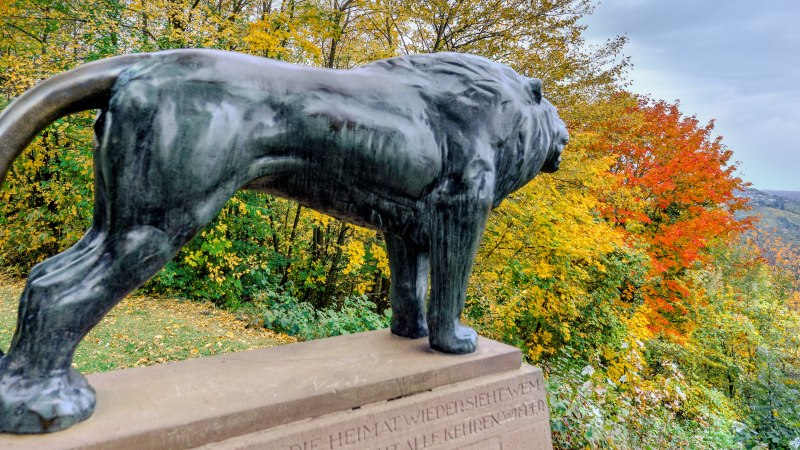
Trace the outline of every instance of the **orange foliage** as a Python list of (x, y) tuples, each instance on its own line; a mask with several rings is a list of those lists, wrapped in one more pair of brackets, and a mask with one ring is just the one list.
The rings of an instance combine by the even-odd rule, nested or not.
[(692, 325), (685, 317), (692, 287), (683, 276), (685, 271), (709, 261), (708, 248), (715, 242), (731, 238), (751, 226), (749, 220), (736, 220), (733, 212), (746, 208), (746, 200), (735, 195), (736, 191), (744, 189), (748, 184), (735, 175), (736, 165), (731, 163), (732, 152), (723, 145), (721, 137), (713, 137), (714, 121), (702, 126), (695, 116), (686, 117), (681, 114), (678, 103), (671, 104), (621, 92), (611, 100), (610, 110), (599, 123), (602, 137), (592, 150), (600, 154), (612, 153), (618, 157), (612, 171), (622, 176), (623, 190), (627, 191), (633, 201), (621, 202), (619, 198), (608, 198), (601, 211), (607, 219), (626, 229), (632, 239), (644, 243), (652, 262), (651, 284), (644, 289), (644, 296), (654, 314), (651, 331), (666, 333), (680, 340), (691, 330)]

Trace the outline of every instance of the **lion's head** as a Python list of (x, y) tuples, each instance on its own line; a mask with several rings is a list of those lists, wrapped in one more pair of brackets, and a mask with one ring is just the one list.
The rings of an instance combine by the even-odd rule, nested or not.
[(490, 146), (495, 155), (494, 167), (496, 171), (494, 207), (498, 205), (507, 195), (524, 185), (540, 172), (552, 173), (558, 169), (562, 151), (568, 140), (567, 131), (554, 106), (542, 96), (542, 80), (521, 76), (508, 66), (478, 56), (455, 53), (437, 53), (392, 58), (371, 63), (364, 67), (377, 68), (397, 74), (402, 73), (403, 79), (417, 87), (436, 113), (439, 120), (453, 122), (455, 126), (442, 128), (461, 130), (458, 136), (449, 136), (451, 140), (464, 140), (453, 145)]
[[(543, 132), (548, 135), (549, 146), (546, 141), (543, 144), (546, 149), (546, 157), (540, 171), (546, 173), (552, 173), (558, 170), (561, 160), (561, 154), (569, 139), (566, 127), (562, 119), (558, 115), (555, 107), (546, 99), (542, 97), (541, 89), (542, 85), (541, 80), (535, 78), (531, 78), (528, 83), (535, 102), (541, 106), (543, 116), (542, 123), (538, 124), (544, 128)], [(536, 149), (531, 149), (528, 151), (536, 151)]]
[(561, 160), (561, 154), (568, 141), (568, 132), (562, 119), (558, 116), (556, 108), (546, 99), (542, 95), (542, 83), (540, 79), (530, 77), (527, 82), (529, 92), (535, 105), (531, 105), (528, 109), (532, 116), (532, 120), (527, 125), (530, 136), (538, 136), (538, 139), (532, 139), (527, 145), (526, 154), (544, 154), (543, 164), (537, 169), (537, 164), (532, 164), (529, 168), (528, 181), (539, 172), (552, 173), (558, 170)]
[(460, 115), (476, 124), (485, 123), (482, 139), (495, 150), (496, 185), (495, 190), (495, 208), (510, 193), (520, 188), (541, 172), (552, 173), (559, 169), (562, 151), (568, 142), (568, 132), (554, 105), (542, 96), (542, 80), (519, 75), (510, 67), (479, 57), (453, 56), (453, 60), (438, 59), (441, 73), (451, 78), (457, 73), (460, 84), (458, 94), (453, 96), (447, 108), (452, 115)]

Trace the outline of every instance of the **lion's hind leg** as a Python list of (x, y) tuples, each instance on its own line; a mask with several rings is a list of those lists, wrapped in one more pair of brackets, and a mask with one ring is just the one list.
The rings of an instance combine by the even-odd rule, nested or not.
[(399, 336), (411, 338), (420, 338), (428, 335), (428, 330), (425, 314), (425, 299), (427, 294), (429, 263), (428, 256), (421, 248), (409, 243), (397, 236), (387, 233), (385, 237), (391, 275), (391, 284), (390, 301), (392, 310), (391, 329), (392, 333)]
[[(116, 130), (124, 139), (114, 140), (116, 148), (110, 149), (102, 142), (95, 153), (95, 222), (85, 241), (60, 256), (44, 262), (29, 280), (21, 298), (18, 325), (9, 352), (0, 359), (0, 431), (19, 433), (38, 433), (58, 431), (86, 418), (94, 411), (95, 394), (83, 377), (70, 367), (76, 346), (115, 304), (159, 271), (199, 229), (212, 219), (240, 184), (237, 179), (221, 184), (195, 179), (189, 180), (193, 191), (180, 190), (189, 182), (179, 176), (165, 177), (145, 169), (160, 163), (146, 140), (138, 139), (145, 134)], [(130, 122), (124, 121), (118, 127), (129, 127)]]
[[(66, 250), (33, 267), (28, 276), (28, 282), (39, 278), (62, 268), (64, 264), (70, 264), (81, 258), (78, 254), (85, 255), (100, 242), (100, 234), (104, 226), (104, 207), (105, 203), (104, 194), (104, 190), (97, 185), (95, 191), (94, 214), (93, 223), (89, 230), (77, 243)], [(93, 142), (93, 150), (97, 152), (106, 112), (102, 111), (99, 115), (94, 125), (95, 136)], [(95, 180), (101, 180), (102, 176), (97, 171), (97, 167), (95, 167)]]
[(54, 431), (65, 428), (88, 417), (93, 412), (95, 401), (94, 392), (82, 376), (70, 368), (74, 352), (80, 341), (122, 297), (145, 281), (166, 263), (175, 252), (169, 237), (161, 230), (146, 226), (134, 226), (119, 232), (108, 232), (100, 244), (71, 254), (67, 260), (56, 261), (61, 267), (50, 271), (46, 261), (40, 271), (45, 274), (29, 281), (21, 297), (19, 323), (8, 354), (0, 360), (0, 431), (19, 433), (37, 433)]

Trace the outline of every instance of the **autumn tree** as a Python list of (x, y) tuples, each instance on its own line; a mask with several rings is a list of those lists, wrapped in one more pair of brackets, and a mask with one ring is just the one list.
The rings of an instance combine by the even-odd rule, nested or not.
[(607, 198), (602, 208), (605, 217), (643, 242), (652, 261), (651, 282), (645, 289), (648, 306), (653, 310), (653, 331), (663, 331), (680, 338), (690, 331), (692, 325), (687, 319), (687, 302), (691, 301), (691, 283), (686, 280), (686, 271), (709, 261), (708, 249), (718, 242), (723, 242), (748, 227), (748, 221), (738, 221), (733, 214), (745, 207), (745, 200), (735, 195), (737, 191), (746, 188), (746, 183), (735, 174), (736, 164), (731, 163), (732, 152), (713, 134), (714, 124), (701, 125), (695, 117), (685, 117), (677, 105), (622, 93), (610, 100), (619, 105), (598, 124), (603, 136), (591, 149), (594, 154), (614, 154), (617, 159), (611, 170), (622, 178), (623, 192)]
[[(59, 120), (44, 131), (39, 139), (35, 140), (21, 156), (8, 175), (8, 181), (0, 193), (0, 259), (5, 267), (19, 274), (25, 273), (33, 264), (66, 248), (79, 239), (90, 222), (92, 204), (91, 131), (91, 113), (82, 113)], [(106, 8), (92, 10), (96, 2), (87, 2), (77, 10), (69, 2), (49, 1), (26, 2), (0, 1), (0, 14), (3, 18), (0, 45), (0, 107), (4, 105), (37, 82), (55, 73), (72, 67), (77, 63), (115, 54), (119, 49), (115, 47), (115, 33), (112, 25), (114, 12)], [(81, 11), (91, 14), (93, 25), (88, 25)]]

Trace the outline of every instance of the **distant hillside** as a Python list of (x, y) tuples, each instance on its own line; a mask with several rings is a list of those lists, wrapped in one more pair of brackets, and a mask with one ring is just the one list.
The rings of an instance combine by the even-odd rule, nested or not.
[(774, 229), (783, 240), (790, 241), (800, 247), (800, 191), (761, 191), (754, 189), (750, 189), (740, 194), (750, 199), (753, 210), (738, 214), (739, 217), (750, 216), (759, 216), (761, 227), (769, 230)]
[(787, 191), (765, 190), (761, 190), (761, 192), (774, 196), (786, 198), (798, 201), (800, 201), (800, 191)]

